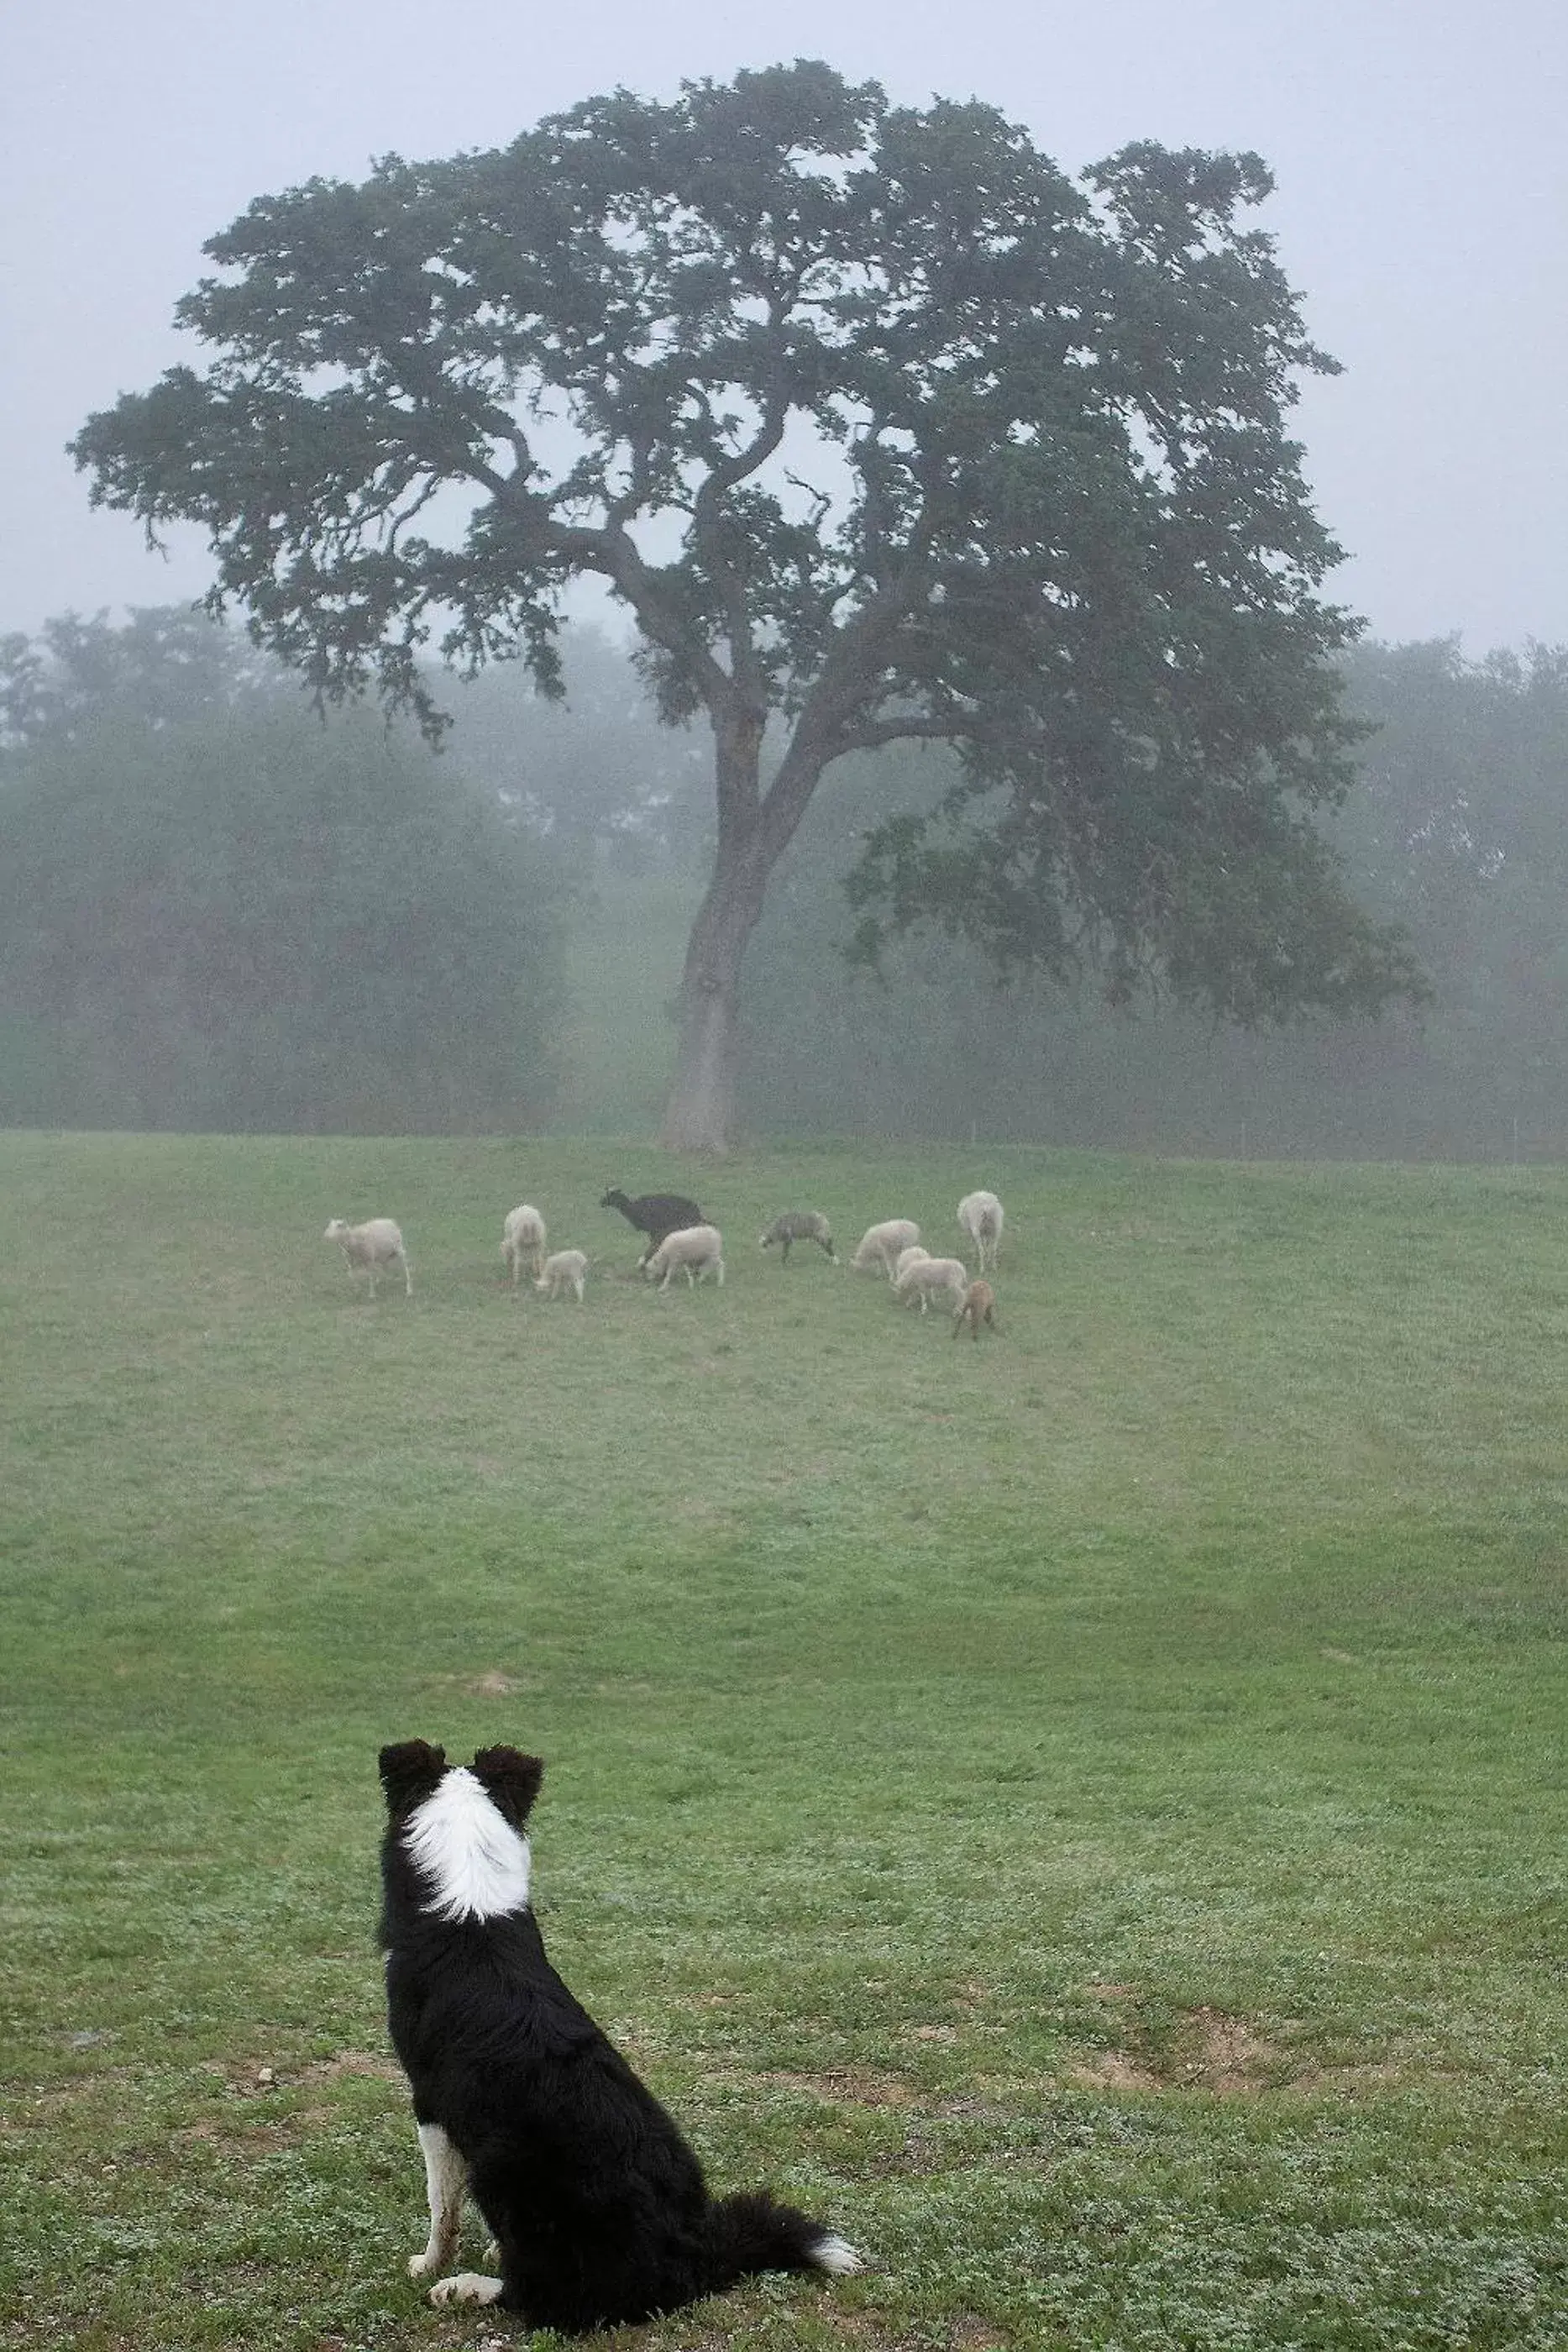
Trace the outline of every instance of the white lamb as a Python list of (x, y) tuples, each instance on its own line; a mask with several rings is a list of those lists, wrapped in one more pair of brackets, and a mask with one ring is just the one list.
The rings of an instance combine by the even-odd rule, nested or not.
[(576, 1248), (555, 1252), (545, 1260), (539, 1276), (534, 1284), (535, 1290), (553, 1299), (562, 1297), (569, 1286), (572, 1289), (579, 1303), (583, 1302), (588, 1260), (585, 1253)]
[(388, 1218), (374, 1218), (353, 1227), (335, 1217), (325, 1229), (324, 1239), (340, 1244), (350, 1268), (363, 1267), (369, 1274), (371, 1298), (375, 1297), (378, 1269), (400, 1265), (404, 1275), (406, 1294), (412, 1297), (412, 1275), (401, 1231), (395, 1222)]
[(894, 1265), (893, 1276), (895, 1287), (909, 1265), (929, 1257), (930, 1253), (915, 1243), (900, 1253)]
[(920, 1242), (920, 1226), (912, 1221), (896, 1219), (872, 1225), (864, 1234), (850, 1263), (855, 1270), (868, 1270), (877, 1265), (892, 1279), (895, 1278), (896, 1261), (901, 1252)]
[(540, 1272), (544, 1263), (547, 1237), (545, 1222), (539, 1211), (525, 1202), (513, 1209), (505, 1219), (501, 1246), (501, 1255), (510, 1270), (513, 1289), (517, 1288), (525, 1263), (536, 1277)]
[(978, 1271), (983, 1275), (988, 1267), (994, 1272), (1005, 1220), (1002, 1204), (994, 1193), (982, 1190), (967, 1194), (958, 1205), (957, 1221), (977, 1249)]
[(685, 1271), (690, 1287), (711, 1271), (722, 1287), (725, 1276), (721, 1234), (716, 1227), (706, 1223), (677, 1230), (666, 1236), (646, 1262), (645, 1274), (649, 1280), (662, 1276), (659, 1291), (667, 1290), (675, 1270)]
[(936, 1258), (925, 1255), (908, 1265), (895, 1286), (895, 1295), (902, 1302), (918, 1295), (922, 1315), (927, 1311), (932, 1296), (945, 1291), (950, 1294), (955, 1309), (962, 1304), (969, 1286), (968, 1267), (957, 1258)]

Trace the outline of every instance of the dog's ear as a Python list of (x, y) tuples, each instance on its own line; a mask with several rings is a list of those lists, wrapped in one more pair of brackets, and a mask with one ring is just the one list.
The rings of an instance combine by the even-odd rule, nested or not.
[(476, 1751), (473, 1760), (473, 1769), (506, 1817), (520, 1829), (528, 1817), (542, 1782), (544, 1768), (541, 1759), (525, 1755), (509, 1746), (496, 1746)]
[(408, 1810), (433, 1792), (446, 1770), (444, 1749), (417, 1739), (382, 1747), (379, 1758), (379, 1769), (389, 1809), (394, 1816)]

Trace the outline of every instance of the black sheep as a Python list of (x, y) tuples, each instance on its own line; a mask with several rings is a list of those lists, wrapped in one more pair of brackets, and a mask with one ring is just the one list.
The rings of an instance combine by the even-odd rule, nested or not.
[(645, 1265), (650, 1256), (669, 1234), (707, 1222), (696, 1202), (684, 1196), (653, 1194), (629, 1199), (621, 1189), (612, 1188), (601, 1198), (600, 1207), (618, 1210), (633, 1227), (648, 1237), (639, 1265)]

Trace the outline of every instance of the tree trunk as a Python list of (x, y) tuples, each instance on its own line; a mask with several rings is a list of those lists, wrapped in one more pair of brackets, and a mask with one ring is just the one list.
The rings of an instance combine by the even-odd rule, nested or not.
[(718, 832), (714, 874), (690, 936), (678, 1003), (679, 1041), (675, 1073), (660, 1138), (667, 1149), (724, 1155), (731, 1146), (735, 1110), (740, 978), (746, 947), (761, 916), (768, 877), (799, 826), (826, 761), (817, 730), (800, 722), (765, 797), (759, 791), (759, 765), (767, 712), (764, 703), (747, 704), (737, 696), (715, 716)]
[(688, 946), (678, 1003), (679, 1042), (675, 1072), (660, 1139), (666, 1149), (722, 1154), (729, 1149), (734, 1123), (740, 976), (745, 949), (761, 912), (763, 886), (746, 863), (720, 861), (698, 914)]

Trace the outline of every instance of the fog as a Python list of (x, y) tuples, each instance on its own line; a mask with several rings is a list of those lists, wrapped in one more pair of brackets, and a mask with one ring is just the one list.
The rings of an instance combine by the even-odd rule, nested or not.
[(1568, 478), (1559, 453), (1568, 150), (1560, 135), (1568, 18), (1553, 0), (1504, 0), (1485, 13), (1450, 0), (1319, 0), (1309, 9), (1251, 0), (1109, 0), (1095, 12), (1052, 5), (937, 8), (925, 0), (810, 0), (771, 20), (706, 0), (615, 1), (557, 16), (473, 0), (288, 0), (239, 15), (165, 0), (129, 12), (99, 0), (65, 0), (10, 21), (0, 179), (9, 232), (0, 272), (7, 326), (0, 628), (33, 630), (51, 613), (166, 603), (202, 593), (209, 570), (193, 530), (154, 555), (128, 519), (90, 511), (63, 446), (87, 415), (191, 353), (171, 327), (172, 305), (203, 272), (201, 243), (257, 196), (318, 173), (360, 178), (377, 154), (440, 155), (503, 142), (542, 114), (617, 83), (668, 97), (678, 80), (812, 54), (917, 104), (937, 92), (998, 102), (1070, 170), (1137, 138), (1260, 151), (1280, 184), (1266, 217), (1315, 336), (1347, 373), (1307, 386), (1298, 416), (1321, 510), (1351, 554), (1334, 590), (1391, 640), (1460, 633), (1467, 649), (1568, 637)]

